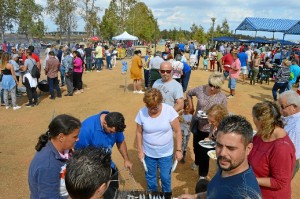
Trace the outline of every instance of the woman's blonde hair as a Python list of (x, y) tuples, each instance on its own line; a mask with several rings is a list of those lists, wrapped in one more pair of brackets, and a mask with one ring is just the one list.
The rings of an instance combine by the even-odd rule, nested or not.
[(144, 96), (143, 101), (146, 105), (148, 107), (153, 107), (159, 105), (161, 102), (162, 104), (163, 98), (161, 93), (158, 89), (152, 88), (146, 91)]
[(216, 122), (220, 123), (220, 122), (224, 117), (228, 116), (228, 111), (226, 107), (224, 105), (220, 104), (216, 104), (212, 106), (207, 110), (207, 115), (212, 115), (216, 121)]
[(290, 66), (290, 61), (287, 59), (285, 59), (281, 62), (286, 66)]
[(208, 83), (212, 85), (217, 87), (221, 87), (224, 83), (224, 75), (222, 73), (218, 72), (215, 72), (213, 73), (209, 76)]
[(253, 107), (252, 112), (253, 117), (259, 121), (261, 125), (260, 124), (261, 128), (260, 130), (259, 128), (257, 134), (263, 138), (264, 139), (269, 139), (273, 133), (273, 132), (276, 127), (280, 127), (283, 128), (283, 123), (281, 119), (281, 114), (278, 106), (274, 103), (269, 101), (265, 101), (265, 102), (258, 103)]
[(255, 51), (253, 52), (254, 58), (255, 59), (259, 58), (258, 53), (259, 52)]

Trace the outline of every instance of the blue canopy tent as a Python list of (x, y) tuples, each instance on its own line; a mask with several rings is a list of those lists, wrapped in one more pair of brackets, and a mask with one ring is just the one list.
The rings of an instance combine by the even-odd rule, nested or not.
[(256, 38), (257, 31), (262, 31), (273, 32), (273, 41), (274, 39), (274, 34), (275, 32), (279, 32), (283, 33), (283, 39), (284, 41), (285, 34), (299, 34), (300, 36), (300, 22), (299, 20), (281, 19), (272, 19), (264, 18), (246, 17), (242, 22), (235, 30), (235, 34), (237, 30), (252, 31), (256, 31), (255, 36)]
[(287, 34), (296, 35), (300, 35), (300, 21), (299, 21), (291, 27), (284, 33), (283, 39), (284, 41), (284, 36)]
[(266, 39), (260, 38), (256, 38), (248, 40), (249, 44), (250, 42), (257, 43), (264, 43), (264, 44), (268, 43), (272, 43), (272, 42)]
[(223, 36), (221, 37), (217, 37), (212, 40), (217, 41), (221, 41), (228, 42), (232, 42), (239, 41), (237, 39), (233, 37)]
[(290, 41), (284, 40), (275, 40), (271, 43), (280, 43), (282, 45), (296, 45), (298, 44)]

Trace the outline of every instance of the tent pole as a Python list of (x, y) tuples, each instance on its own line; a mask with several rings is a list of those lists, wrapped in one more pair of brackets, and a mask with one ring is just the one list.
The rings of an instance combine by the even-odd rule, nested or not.
[(236, 28), (235, 31), (233, 38), (234, 38), (234, 43), (236, 39)]
[[(280, 46), (281, 55), (280, 60), (280, 64), (282, 62), (283, 52), (282, 43)], [(285, 37), (285, 32), (283, 35), (283, 42)]]
[(274, 30), (273, 32), (272, 45), (273, 48), (275, 44), (274, 41)]

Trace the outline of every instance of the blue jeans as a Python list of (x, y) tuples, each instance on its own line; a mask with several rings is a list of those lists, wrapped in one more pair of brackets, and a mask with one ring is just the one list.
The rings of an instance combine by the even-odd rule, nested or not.
[(149, 79), (149, 72), (150, 74), (149, 70), (144, 69), (144, 77), (145, 85), (144, 86), (148, 88), (149, 86), (150, 88)]
[(193, 54), (194, 54), (194, 50), (192, 48), (189, 53), (190, 55)]
[(106, 59), (107, 64), (107, 68), (110, 69), (112, 68), (111, 60), (111, 56), (107, 56)]
[(155, 192), (159, 191), (158, 190), (157, 177), (157, 170), (158, 166), (160, 170), (160, 176), (162, 187), (162, 191), (165, 192), (172, 192), (171, 185), (171, 175), (172, 163), (173, 155), (165, 157), (159, 158), (152, 158), (145, 155), (145, 160), (148, 170), (146, 174), (146, 178), (148, 189), (148, 191)]
[(190, 70), (189, 72), (185, 72), (182, 77), (182, 83), (183, 91), (184, 93), (187, 89), (188, 83), (190, 78), (191, 72)]
[(102, 70), (102, 58), (96, 58), (95, 61), (95, 63), (97, 70)]
[(276, 82), (273, 87), (272, 90), (273, 97), (274, 101), (277, 101), (277, 91), (279, 88), (279, 94), (283, 93), (286, 89), (288, 85), (288, 82), (284, 83), (278, 83)]
[(4, 89), (1, 89), (1, 104), (4, 104)]
[(236, 88), (237, 79), (235, 78), (233, 78), (229, 77), (228, 86), (229, 89), (231, 89), (235, 90)]
[(291, 90), (293, 86), (293, 83), (292, 82), (288, 82), (288, 86), (287, 86), (286, 90)]
[(229, 75), (229, 72), (224, 70), (223, 75), (224, 73), (224, 77), (226, 80)]
[(60, 97), (61, 97), (61, 92), (60, 88), (58, 84), (58, 79), (57, 77), (53, 78), (51, 78), (47, 77), (47, 80), (49, 85), (49, 89), (51, 96), (51, 98), (55, 98), (54, 93), (54, 88), (55, 88), (57, 92), (57, 96)]
[(61, 84), (64, 85), (65, 85), (65, 68), (64, 67), (60, 67), (61, 80)]
[(248, 78), (251, 78), (252, 75), (252, 71), (251, 62), (248, 62), (247, 65), (248, 74)]
[(92, 66), (92, 57), (86, 57), (86, 70), (89, 71), (91, 70)]

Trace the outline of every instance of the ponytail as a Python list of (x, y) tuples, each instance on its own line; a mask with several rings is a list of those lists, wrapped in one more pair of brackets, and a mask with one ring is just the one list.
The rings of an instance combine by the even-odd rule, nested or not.
[(47, 143), (48, 141), (57, 136), (61, 133), (65, 135), (67, 135), (73, 132), (73, 130), (80, 128), (81, 126), (80, 120), (79, 120), (76, 118), (69, 115), (63, 114), (61, 115), (59, 115), (52, 120), (48, 127), (49, 130), (45, 133), (39, 136), (38, 141), (38, 142), (35, 147), (36, 151), (40, 151)]
[(35, 147), (36, 151), (40, 151), (47, 143), (49, 139), (49, 132), (48, 130), (45, 134), (41, 134), (38, 139), (38, 142)]

